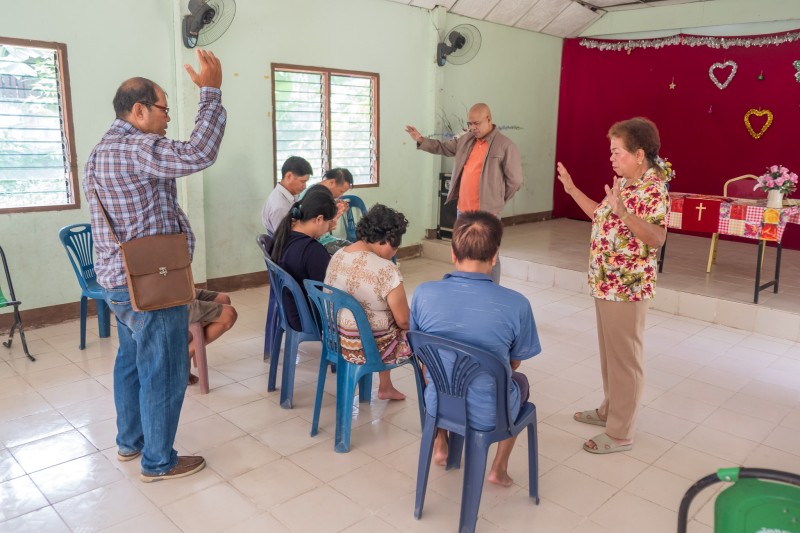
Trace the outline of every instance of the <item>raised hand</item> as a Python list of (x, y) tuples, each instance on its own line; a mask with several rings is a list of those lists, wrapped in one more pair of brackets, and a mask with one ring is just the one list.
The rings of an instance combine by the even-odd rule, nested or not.
[(564, 165), (560, 161), (557, 164), (557, 177), (564, 187), (565, 192), (571, 195), (575, 188), (575, 186), (571, 176)]
[(200, 73), (196, 72), (191, 65), (185, 63), (184, 67), (192, 80), (198, 87), (206, 87), (221, 88), (222, 76), (221, 62), (212, 52), (200, 49), (196, 49), (196, 51), (200, 66)]
[(613, 211), (617, 216), (621, 217), (627, 214), (627, 210), (622, 201), (620, 193), (620, 186), (623, 179), (615, 176), (613, 179), (613, 185), (610, 189), (608, 185), (603, 186), (609, 200), (609, 204)]
[(405, 130), (415, 142), (420, 142), (424, 137), (415, 127), (408, 125), (405, 128)]

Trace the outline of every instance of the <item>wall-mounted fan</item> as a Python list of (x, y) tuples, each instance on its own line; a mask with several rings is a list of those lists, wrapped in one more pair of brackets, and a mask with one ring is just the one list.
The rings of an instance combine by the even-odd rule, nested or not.
[(463, 24), (455, 27), (449, 31), (443, 41), (437, 44), (437, 65), (443, 66), (447, 63), (459, 65), (467, 62), (474, 58), (480, 49), (481, 43), (481, 35), (479, 31), (475, 26), (468, 24)]
[(204, 46), (218, 39), (230, 26), (234, 17), (236, 9), (235, 0), (189, 0), (188, 8), (190, 14), (183, 18), (183, 43), (188, 48), (193, 48), (198, 45)]

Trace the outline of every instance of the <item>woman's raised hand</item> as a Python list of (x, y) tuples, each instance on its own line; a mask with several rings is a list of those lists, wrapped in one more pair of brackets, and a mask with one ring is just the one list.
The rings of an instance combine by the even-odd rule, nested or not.
[(569, 173), (564, 165), (560, 161), (557, 164), (557, 177), (562, 184), (566, 193), (571, 195), (575, 188), (574, 183)]

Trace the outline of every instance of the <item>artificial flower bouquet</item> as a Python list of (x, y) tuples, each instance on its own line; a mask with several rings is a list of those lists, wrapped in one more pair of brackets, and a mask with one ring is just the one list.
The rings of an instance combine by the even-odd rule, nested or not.
[(757, 182), (753, 189), (754, 190), (760, 189), (766, 192), (773, 190), (779, 191), (784, 195), (789, 195), (796, 190), (798, 182), (798, 177), (796, 173), (791, 172), (785, 167), (778, 165), (769, 166), (767, 172), (757, 178)]

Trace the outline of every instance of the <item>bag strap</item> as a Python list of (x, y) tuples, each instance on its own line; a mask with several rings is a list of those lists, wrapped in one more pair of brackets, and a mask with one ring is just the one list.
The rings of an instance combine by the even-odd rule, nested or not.
[(101, 210), (101, 213), (114, 239), (118, 246), (122, 246), (120, 242), (114, 231), (107, 214), (106, 210), (101, 201), (98, 194), (96, 189), (93, 190), (94, 194), (99, 205)]
[[(118, 246), (122, 246), (118, 238), (115, 233), (108, 217), (107, 212), (100, 199), (96, 187), (93, 191), (96, 199), (101, 210), (101, 213), (114, 239)], [(182, 235), (184, 232), (180, 220), (180, 216), (177, 216), (177, 220), (180, 232)]]

